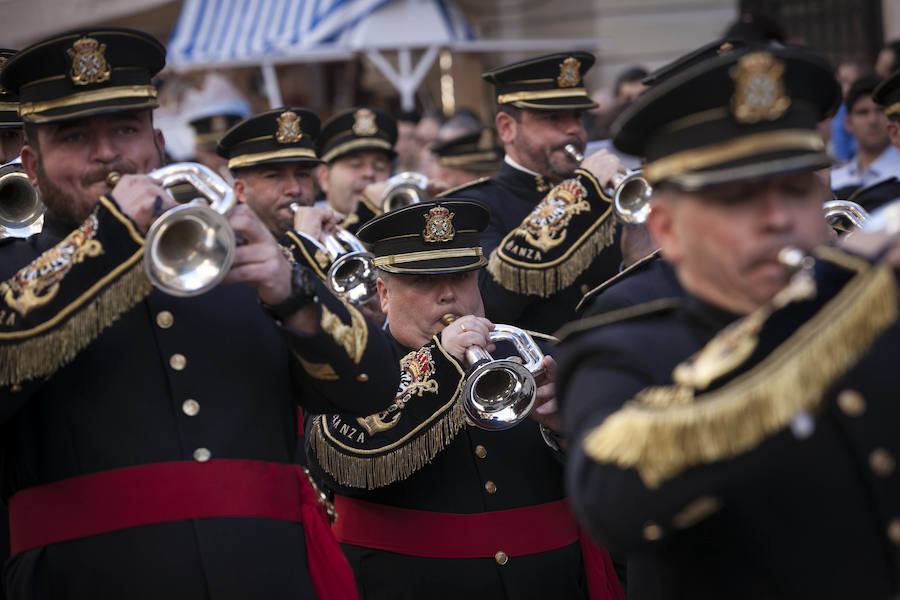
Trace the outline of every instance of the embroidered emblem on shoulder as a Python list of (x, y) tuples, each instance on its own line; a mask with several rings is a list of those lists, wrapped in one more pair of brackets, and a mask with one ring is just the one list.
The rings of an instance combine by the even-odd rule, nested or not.
[(278, 117), (277, 122), (276, 141), (282, 144), (293, 143), (298, 142), (303, 136), (300, 125), (301, 119), (297, 114), (292, 111), (285, 111)]
[(734, 118), (741, 123), (754, 123), (764, 120), (775, 120), (782, 116), (791, 104), (791, 99), (786, 95), (783, 81), (784, 63), (775, 59), (772, 55), (766, 52), (753, 52), (742, 57), (736, 66), (730, 70), (730, 74), (735, 84), (735, 90), (731, 101)]
[(84, 223), (55, 246), (46, 251), (31, 263), (19, 271), (10, 279), (0, 284), (0, 293), (7, 305), (23, 317), (32, 310), (48, 303), (57, 295), (60, 283), (75, 264), (83, 262), (85, 258), (99, 256), (102, 251), (101, 243), (94, 239), (98, 225), (97, 215), (92, 214)]
[(422, 235), (425, 242), (448, 242), (454, 239), (455, 235), (455, 230), (453, 226), (452, 220), (455, 214), (445, 207), (438, 205), (428, 211), (425, 216), (426, 222)]
[(517, 232), (522, 234), (529, 244), (545, 252), (562, 243), (566, 237), (566, 229), (573, 215), (590, 210), (590, 204), (585, 198), (587, 192), (584, 186), (576, 179), (570, 179), (565, 181), (558, 186), (532, 210), (528, 218), (517, 228)]
[(451, 196), (457, 192), (489, 182), (491, 178), (489, 177), (483, 177), (446, 190), (437, 195), (436, 198), (439, 199), (446, 197)]
[(405, 406), (414, 396), (421, 397), (425, 392), (437, 394), (439, 388), (438, 383), (433, 377), (435, 368), (434, 361), (429, 347), (424, 347), (417, 351), (408, 353), (400, 362), (401, 372), (401, 381), (395, 401), (384, 411), (362, 418), (358, 418), (357, 422), (371, 435), (392, 429), (398, 424)]
[(86, 85), (105, 82), (110, 78), (111, 71), (105, 57), (106, 45), (92, 38), (84, 37), (73, 43), (73, 47), (66, 51), (72, 60), (72, 65), (70, 78), (75, 85)]
[(580, 69), (582, 63), (573, 57), (567, 57), (560, 65), (560, 73), (557, 79), (558, 86), (562, 88), (575, 87), (581, 82)]
[(371, 110), (363, 108), (357, 111), (354, 115), (355, 120), (352, 129), (356, 135), (365, 136), (371, 136), (376, 134), (378, 130), (376, 123), (376, 116)]

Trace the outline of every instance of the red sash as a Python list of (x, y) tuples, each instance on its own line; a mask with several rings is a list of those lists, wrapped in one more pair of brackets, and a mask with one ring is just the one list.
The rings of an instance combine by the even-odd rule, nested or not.
[(457, 558), (497, 558), (499, 551), (510, 557), (540, 553), (580, 542), (589, 586), (591, 600), (624, 600), (624, 596), (607, 553), (581, 534), (566, 500), (561, 500), (534, 506), (472, 514), (442, 513), (399, 508), (336, 495), (335, 508), (339, 517), (332, 527), (337, 540), (343, 543), (408, 555), (452, 559)]
[(299, 466), (248, 460), (217, 459), (204, 463), (190, 461), (148, 464), (85, 475), (22, 490), (9, 499), (11, 554), (17, 554), (37, 547), (138, 526), (190, 519), (226, 517), (253, 517), (277, 519), (302, 524), (305, 531), (308, 564), (313, 584), (320, 598), (332, 600), (358, 599), (358, 595), (349, 565), (330, 531), (325, 511), (307, 476)]

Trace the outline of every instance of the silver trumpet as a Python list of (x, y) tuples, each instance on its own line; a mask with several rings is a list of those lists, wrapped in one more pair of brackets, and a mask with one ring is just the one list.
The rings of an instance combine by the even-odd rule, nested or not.
[(869, 217), (869, 213), (858, 203), (847, 200), (835, 200), (824, 202), (823, 206), (826, 222), (833, 227), (843, 219), (850, 223), (855, 228), (860, 228)]
[[(373, 261), (373, 255), (367, 251), (361, 241), (348, 231), (339, 227), (334, 234), (324, 234), (322, 243), (303, 233), (299, 232), (327, 255), (332, 261), (327, 273), (325, 282), (328, 288), (336, 295), (356, 306), (366, 303), (377, 294), (377, 274)], [(300, 208), (299, 203), (291, 203), (290, 208), (295, 214)]]
[[(534, 378), (544, 371), (542, 366), (543, 354), (530, 335), (518, 328), (508, 325), (495, 324), (495, 328), (490, 333), (490, 342), (507, 341), (512, 343), (521, 357), (522, 363), (510, 358), (496, 360), (482, 347), (472, 346), (466, 350), (466, 359), (469, 366), (464, 383), (462, 394), (464, 410), (469, 420), (476, 426), (484, 430), (497, 431), (512, 428), (526, 418), (534, 406), (537, 387)], [(455, 315), (447, 314), (441, 318), (446, 326), (455, 320)]]
[[(606, 190), (607, 195), (613, 199), (614, 210), (619, 221), (630, 224), (639, 225), (645, 223), (650, 211), (650, 201), (652, 194), (652, 185), (643, 177), (642, 170), (638, 169), (616, 174), (613, 179), (612, 186)], [(563, 149), (579, 163), (583, 161), (584, 157), (572, 144), (567, 144)]]
[[(170, 295), (183, 297), (200, 295), (218, 285), (227, 274), (233, 262), (236, 243), (235, 235), (226, 217), (236, 204), (236, 198), (232, 188), (212, 170), (201, 164), (186, 162), (170, 164), (150, 172), (148, 176), (161, 182), (162, 186), (168, 189), (183, 183), (190, 184), (203, 196), (169, 209), (154, 221), (145, 237), (144, 265), (149, 278), (158, 289)], [(113, 187), (121, 175), (112, 171), (107, 177), (107, 183)]]
[(396, 174), (387, 180), (388, 186), (382, 197), (382, 206), (385, 213), (409, 205), (430, 200), (427, 195), (428, 177), (420, 173), (407, 171)]
[(43, 225), (45, 208), (40, 198), (40, 193), (31, 183), (21, 163), (21, 157), (18, 157), (0, 167), (0, 239), (11, 238), (26, 238), (41, 231)]

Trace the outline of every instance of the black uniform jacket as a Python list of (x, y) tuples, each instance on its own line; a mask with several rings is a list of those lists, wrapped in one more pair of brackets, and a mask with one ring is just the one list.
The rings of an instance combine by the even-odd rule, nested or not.
[[(405, 354), (400, 398), (406, 398), (382, 413), (359, 420), (342, 415), (322, 415), (308, 420), (309, 460), (312, 469), (330, 483), (337, 493), (392, 507), (459, 514), (483, 513), (536, 505), (563, 499), (562, 465), (542, 439), (537, 423), (529, 419), (508, 430), (489, 432), (467, 425), (459, 397), (463, 368), (443, 350), (437, 335), (432, 343), (416, 351), (396, 345)], [(362, 599), (366, 599), (552, 598), (586, 598), (586, 584), (578, 542), (552, 551), (511, 558), (503, 565), (493, 558), (447, 559), (412, 556), (344, 544), (344, 550), (356, 575)], [(437, 543), (423, 536), (423, 545)]]
[[(147, 463), (229, 458), (291, 463), (297, 439), (296, 405), (321, 412), (337, 409), (364, 414), (377, 410), (396, 388), (390, 342), (378, 331), (369, 331), (363, 319), (321, 288), (322, 324), (315, 335), (302, 335), (280, 327), (260, 309), (255, 290), (245, 285), (222, 286), (194, 298), (173, 298), (151, 288), (142, 268), (143, 241), (133, 224), (111, 200), (103, 197), (94, 212), (75, 232), (48, 217), (44, 232), (25, 241), (9, 241), (0, 246), (0, 454), (3, 500), (23, 489), (81, 475)], [(10, 598), (313, 598), (302, 525), (282, 521), (252, 518), (212, 518), (131, 528), (33, 549), (10, 558), (4, 578)], [(353, 376), (363, 371), (388, 375), (369, 378)], [(328, 371), (346, 375), (329, 379)]]
[(798, 278), (770, 305), (713, 336), (734, 317), (694, 298), (635, 307), (621, 320), (570, 332), (559, 357), (559, 385), (565, 428), (571, 439), (566, 479), (576, 512), (599, 542), (629, 553), (629, 598), (849, 598), (882, 599), (896, 593), (900, 563), (900, 483), (893, 458), (900, 454), (900, 410), (894, 396), (900, 380), (895, 364), (900, 339), (895, 278), (891, 271), (828, 248), (817, 251), (814, 294), (810, 295), (809, 277)]
[(616, 227), (609, 200), (601, 191), (598, 183), (586, 171), (577, 171), (578, 175), (571, 180), (581, 185), (566, 186), (563, 196), (543, 178), (518, 169), (505, 162), (495, 177), (445, 192), (445, 196), (480, 201), (491, 210), (490, 223), (480, 239), (484, 254), (489, 260), (489, 267), (479, 274), (479, 285), (484, 302), (486, 315), (491, 320), (538, 332), (551, 333), (575, 317), (575, 306), (588, 290), (611, 277), (619, 270), (622, 255), (619, 246), (620, 228)]
[(588, 292), (582, 299), (577, 307), (579, 314), (585, 318), (638, 305), (655, 299), (680, 297), (684, 293), (678, 281), (673, 266), (663, 258), (657, 250)]

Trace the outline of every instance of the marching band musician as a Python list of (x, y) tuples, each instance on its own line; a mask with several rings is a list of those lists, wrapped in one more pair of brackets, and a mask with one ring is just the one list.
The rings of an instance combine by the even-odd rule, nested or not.
[[(9, 598), (356, 598), (349, 569), (328, 528), (324, 508), (302, 470), (292, 464), (296, 443), (296, 405), (312, 410), (372, 414), (398, 387), (392, 347), (353, 309), (332, 296), (312, 273), (291, 263), (250, 208), (238, 205), (227, 219), (242, 240), (224, 284), (199, 297), (174, 297), (153, 289), (143, 268), (144, 234), (156, 215), (175, 204), (156, 181), (145, 175), (162, 164), (163, 140), (151, 121), (157, 93), (150, 80), (165, 63), (165, 50), (153, 37), (136, 30), (101, 28), (61, 34), (26, 48), (4, 65), (0, 85), (18, 94), (28, 142), (21, 155), (31, 181), (39, 184), (48, 212), (44, 232), (27, 240), (9, 241), (0, 246), (0, 395), (2, 496), (9, 506), (13, 557), (5, 565), (4, 582)], [(340, 381), (318, 378), (323, 363), (345, 375)], [(112, 170), (122, 175), (113, 188), (108, 181)]]
[(431, 149), (437, 159), (437, 179), (443, 182), (452, 189), (485, 178), (493, 177), (502, 163), (503, 151), (497, 140), (495, 131), (491, 128), (483, 128), (478, 131), (461, 134), (435, 144)]
[(747, 47), (704, 60), (645, 92), (614, 126), (616, 147), (646, 158), (644, 173), (656, 189), (647, 226), (686, 293), (599, 315), (567, 328), (559, 365), (560, 397), (569, 446), (567, 482), (576, 512), (599, 541), (629, 554), (628, 598), (894, 598), (900, 573), (900, 498), (896, 470), (898, 410), (890, 392), (900, 383), (890, 367), (899, 337), (895, 271), (875, 261), (886, 254), (896, 266), (896, 254), (873, 234), (856, 233), (846, 242), (872, 259), (824, 245), (822, 198), (825, 184), (814, 172), (831, 163), (815, 127), (838, 105), (840, 94), (829, 65), (799, 48)]
[(341, 220), (340, 226), (354, 234), (365, 222), (382, 212), (379, 199), (367, 197), (364, 193), (367, 186), (387, 180), (393, 172), (393, 164), (396, 154), (393, 148), (397, 140), (397, 125), (393, 118), (377, 110), (363, 107), (343, 112), (335, 116), (324, 124), (316, 142), (318, 154), (324, 163), (317, 173), (320, 187), (327, 198), (327, 205), (336, 212)]
[[(620, 587), (605, 551), (592, 546), (583, 554), (576, 525), (569, 514), (562, 488), (560, 460), (543, 442), (537, 422), (555, 428), (555, 413), (542, 410), (553, 400), (552, 359), (544, 358), (545, 374), (538, 378), (537, 409), (516, 427), (502, 431), (486, 431), (467, 424), (462, 402), (466, 347), (474, 345), (493, 350), (487, 334), (494, 326), (485, 318), (476, 274), (486, 264), (477, 240), (489, 221), (488, 211), (479, 203), (449, 198), (406, 206), (377, 217), (359, 229), (359, 237), (372, 247), (380, 274), (378, 292), (400, 360), (401, 385), (389, 409), (361, 418), (338, 412), (307, 418), (310, 467), (335, 489), (336, 534), (352, 564), (362, 598), (587, 598), (590, 583), (592, 598), (622, 598)], [(448, 313), (459, 318), (445, 327)]]
[(496, 176), (445, 192), (449, 196), (480, 201), (491, 209), (491, 220), (480, 242), (490, 263), (479, 279), (487, 317), (536, 331), (551, 333), (574, 316), (576, 304), (588, 289), (616, 274), (620, 265), (619, 236), (609, 197), (603, 190), (621, 168), (619, 159), (604, 150), (588, 157), (582, 164), (564, 148), (569, 144), (578, 152), (583, 152), (587, 141), (582, 112), (597, 106), (588, 96), (582, 79), (595, 60), (592, 54), (582, 52), (547, 55), (500, 67), (481, 76), (495, 87), (497, 105), (496, 128), (507, 153)]

